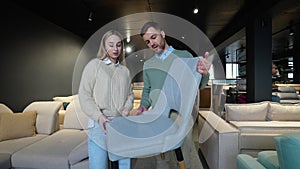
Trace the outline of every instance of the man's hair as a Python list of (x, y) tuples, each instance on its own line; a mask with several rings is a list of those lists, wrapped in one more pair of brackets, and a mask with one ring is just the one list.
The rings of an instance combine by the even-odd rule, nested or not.
[(160, 26), (157, 22), (150, 21), (150, 22), (145, 23), (141, 29), (140, 35), (143, 37), (143, 36), (147, 31), (150, 27), (152, 27), (157, 30), (160, 31), (162, 30)]

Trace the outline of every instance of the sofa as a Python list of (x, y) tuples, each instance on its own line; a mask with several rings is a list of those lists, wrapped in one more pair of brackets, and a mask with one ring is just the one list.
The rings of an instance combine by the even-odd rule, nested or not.
[(295, 169), (299, 168), (300, 164), (299, 155), (300, 157), (300, 134), (285, 134), (277, 136), (274, 137), (276, 146), (276, 151), (262, 151), (258, 153), (258, 157), (256, 158), (253, 157), (247, 154), (239, 154), (237, 157), (237, 165), (238, 169), (291, 169)]
[(272, 93), (273, 96), (277, 96), (279, 98), (279, 102), (283, 104), (291, 104), (300, 103), (300, 95), (298, 95), (298, 94), (295, 87), (282, 87), (282, 86), (277, 88), (277, 91)]
[[(8, 107), (3, 104), (0, 104), (0, 125), (1, 131), (0, 136), (3, 140), (0, 141), (0, 168), (3, 169), (9, 168), (32, 169), (42, 169), (46, 168), (53, 169), (84, 169), (88, 168), (87, 137), (87, 125), (88, 119), (80, 108), (78, 99), (74, 99), (68, 106), (65, 113), (64, 122), (62, 128), (59, 127), (59, 111), (62, 105), (62, 102), (52, 101), (36, 101), (30, 104), (24, 109), (22, 113), (13, 113)], [(4, 130), (14, 131), (15, 135), (8, 137), (3, 137), (3, 132)], [(27, 126), (14, 127), (16, 126), (16, 124), (23, 123), (26, 118), (31, 120)], [(26, 128), (32, 128), (31, 135), (19, 135), (28, 129)], [(6, 121), (11, 121), (11, 124), (3, 125), (3, 118)], [(15, 126), (12, 128), (8, 126)], [(26, 117), (21, 117), (26, 115)]]
[(300, 104), (283, 104), (267, 101), (262, 101), (264, 102), (241, 104), (225, 104), (225, 111), (223, 115), (219, 116), (215, 113), (211, 111), (199, 111), (198, 124), (199, 132), (199, 147), (200, 153), (204, 158), (205, 161), (210, 169), (236, 169), (236, 158), (239, 153), (249, 154), (250, 155), (256, 157), (259, 152), (265, 150), (275, 150), (274, 136), (289, 133), (300, 133)]

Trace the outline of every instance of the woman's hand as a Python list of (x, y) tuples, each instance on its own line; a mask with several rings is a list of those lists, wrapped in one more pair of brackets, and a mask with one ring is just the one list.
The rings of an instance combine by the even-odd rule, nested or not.
[(126, 108), (125, 108), (121, 111), (121, 115), (124, 117), (127, 117), (129, 114), (130, 110), (129, 110)]
[(104, 133), (105, 131), (106, 133), (106, 128), (105, 123), (108, 122), (112, 122), (112, 120), (107, 118), (105, 115), (101, 114), (98, 119), (98, 122)]

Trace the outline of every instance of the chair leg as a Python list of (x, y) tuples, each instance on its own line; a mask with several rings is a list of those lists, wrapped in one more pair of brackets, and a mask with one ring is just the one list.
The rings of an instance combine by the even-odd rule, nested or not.
[(164, 160), (165, 160), (165, 153), (161, 153), (160, 156), (161, 154), (161, 159)]
[(180, 169), (185, 169), (184, 159), (182, 154), (181, 147), (180, 147), (176, 149), (175, 148), (175, 152), (176, 156), (179, 166)]
[(119, 166), (118, 161), (111, 161), (111, 169), (119, 169)]

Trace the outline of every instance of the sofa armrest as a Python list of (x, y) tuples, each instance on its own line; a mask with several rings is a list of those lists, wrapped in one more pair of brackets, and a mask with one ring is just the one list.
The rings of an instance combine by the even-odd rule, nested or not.
[(237, 169), (267, 169), (261, 164), (254, 158), (249, 155), (245, 154), (239, 154), (237, 157)]
[(88, 158), (88, 141), (87, 139), (85, 140), (76, 146), (71, 152), (68, 157), (68, 159), (71, 165), (73, 165), (84, 160)]
[(61, 102), (45, 101), (35, 101), (37, 102), (33, 102), (26, 107), (23, 111), (23, 112), (32, 111), (37, 111), (36, 128), (37, 133), (40, 134), (45, 134), (49, 135), (58, 130), (59, 128), (59, 117), (58, 112), (62, 104)]
[(199, 147), (210, 169), (236, 169), (236, 157), (239, 152), (238, 141), (239, 131), (234, 127), (228, 123), (223, 119), (211, 111), (199, 111), (198, 127), (200, 132), (199, 135)]

